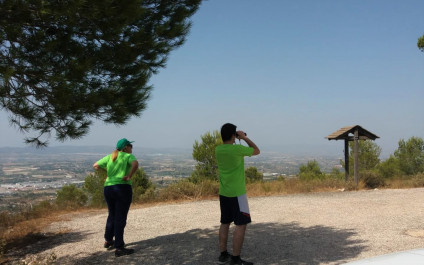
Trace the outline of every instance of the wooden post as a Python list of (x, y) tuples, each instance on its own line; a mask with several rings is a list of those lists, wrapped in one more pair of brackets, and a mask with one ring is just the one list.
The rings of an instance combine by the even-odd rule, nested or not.
[(356, 185), (357, 187), (358, 185), (358, 141), (359, 137), (358, 133), (358, 129), (356, 129), (354, 133), (354, 177)]
[(347, 139), (345, 139), (345, 149), (344, 147), (345, 153), (345, 179), (346, 183), (348, 181), (349, 173), (349, 140)]

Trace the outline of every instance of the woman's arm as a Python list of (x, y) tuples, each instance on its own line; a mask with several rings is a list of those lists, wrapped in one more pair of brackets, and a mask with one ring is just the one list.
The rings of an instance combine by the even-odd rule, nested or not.
[(96, 170), (100, 170), (106, 172), (107, 172), (106, 169), (100, 167), (97, 163), (96, 161), (93, 165), (93, 168)]
[(131, 163), (131, 169), (129, 174), (127, 175), (129, 176), (124, 176), (123, 179), (125, 181), (129, 181), (138, 168), (139, 165), (137, 160), (136, 160)]

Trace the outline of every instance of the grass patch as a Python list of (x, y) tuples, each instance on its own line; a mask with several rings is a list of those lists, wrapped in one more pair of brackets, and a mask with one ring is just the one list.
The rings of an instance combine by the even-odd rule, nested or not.
[[(268, 196), (272, 195), (293, 194), (299, 193), (320, 192), (324, 192), (342, 190), (356, 190), (357, 188), (355, 184), (350, 181), (346, 182), (340, 179), (333, 179), (329, 178), (320, 180), (319, 179), (313, 180), (304, 181), (297, 179), (291, 179), (275, 181), (267, 182), (259, 182), (251, 183), (247, 184), (247, 194), (250, 196)], [(358, 189), (362, 189), (364, 184), (360, 183)]]
[(172, 184), (166, 188), (160, 191), (157, 197), (157, 201), (161, 202), (166, 201), (194, 200), (209, 198), (215, 196), (217, 196), (219, 188), (219, 183), (215, 181), (211, 180), (203, 180), (196, 184), (187, 180), (182, 180), (178, 182), (173, 184)]
[(395, 189), (414, 188), (419, 188), (424, 187), (424, 174), (418, 174), (408, 178), (399, 178), (386, 180), (386, 187), (389, 188)]

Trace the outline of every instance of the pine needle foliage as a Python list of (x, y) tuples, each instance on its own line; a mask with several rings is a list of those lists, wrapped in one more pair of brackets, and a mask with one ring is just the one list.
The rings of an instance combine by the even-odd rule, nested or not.
[(152, 88), (148, 83), (150, 77), (164, 67), (170, 52), (183, 44), (191, 26), (190, 18), (199, 7), (201, 0), (82, 0), (54, 1), (18, 0), (0, 1), (0, 109), (4, 109), (10, 113), (10, 123), (28, 135), (25, 141), (38, 147), (47, 146), (52, 133), (58, 141), (77, 139), (87, 134), (93, 119), (119, 125), (125, 124), (131, 117), (140, 115), (146, 107)]

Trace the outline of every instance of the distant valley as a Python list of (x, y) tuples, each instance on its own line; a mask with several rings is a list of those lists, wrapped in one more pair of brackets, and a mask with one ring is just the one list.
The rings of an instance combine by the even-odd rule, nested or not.
[[(0, 210), (10, 207), (16, 207), (16, 204), (32, 202), (39, 198), (47, 198), (54, 199), (57, 190), (68, 184), (82, 185), (86, 176), (93, 173), (92, 165), (96, 161), (113, 151), (109, 146), (96, 146), (76, 147), (70, 146), (68, 147), (50, 147), (43, 149), (37, 149), (28, 147), (20, 148), (0, 148)], [(142, 168), (159, 189), (183, 178), (189, 177), (196, 163), (193, 159), (191, 154), (192, 150), (173, 148), (169, 149), (141, 148), (133, 150)], [(245, 163), (246, 167), (254, 166), (263, 173), (266, 180), (275, 179), (278, 175), (291, 176), (297, 173), (300, 165), (312, 160), (317, 160), (323, 172), (330, 172), (332, 168), (339, 164), (340, 157), (329, 155), (315, 156), (311, 154), (297, 155), (284, 154), (276, 151), (263, 151), (260, 156), (246, 158)]]

